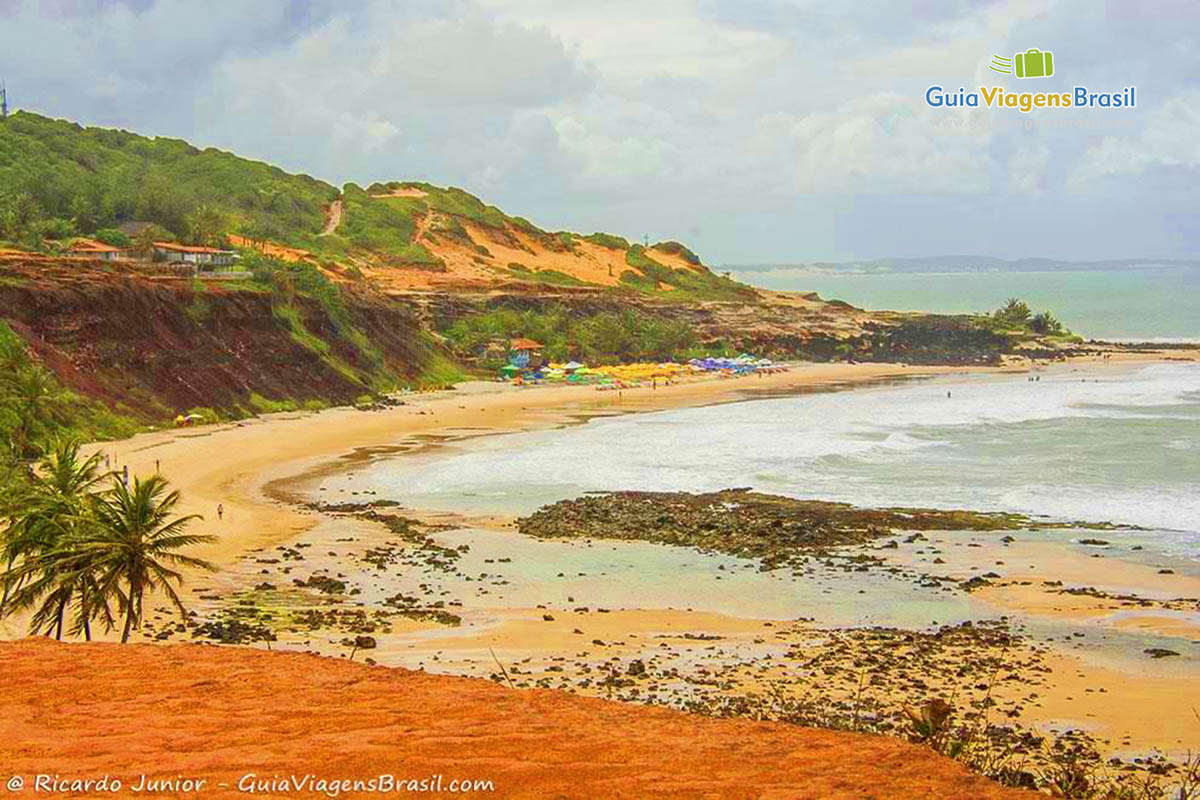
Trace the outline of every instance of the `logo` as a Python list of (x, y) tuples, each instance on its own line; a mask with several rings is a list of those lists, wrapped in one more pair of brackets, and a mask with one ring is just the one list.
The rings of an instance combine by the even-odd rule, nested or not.
[(1036, 78), (1049, 77), (1054, 74), (1054, 63), (1053, 54), (1049, 51), (1042, 51), (1036, 48), (1032, 48), (1023, 53), (1018, 53), (1012, 58), (997, 55), (993, 55), (989, 67), (993, 71), (1000, 73), (1014, 75), (1018, 78)]
[[(1136, 85), (1102, 91), (1093, 91), (1085, 85), (1074, 85), (1067, 91), (1010, 91), (1001, 86), (979, 86), (975, 91), (960, 85), (957, 91), (934, 84), (925, 91), (925, 103), (932, 108), (984, 108), (1001, 111), (1012, 110), (1025, 114), (1043, 109), (1058, 112), (1082, 109), (1132, 109), (1136, 107)], [(1020, 79), (1055, 77), (1055, 58), (1051, 51), (1031, 48), (1012, 57), (992, 55), (988, 67), (992, 71)]]

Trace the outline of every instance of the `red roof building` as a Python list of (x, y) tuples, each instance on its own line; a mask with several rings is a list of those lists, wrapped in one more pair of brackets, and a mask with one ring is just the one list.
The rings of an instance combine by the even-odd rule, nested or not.
[(109, 261), (128, 257), (130, 251), (88, 238), (77, 238), (70, 245), (69, 252), (76, 255), (91, 257)]

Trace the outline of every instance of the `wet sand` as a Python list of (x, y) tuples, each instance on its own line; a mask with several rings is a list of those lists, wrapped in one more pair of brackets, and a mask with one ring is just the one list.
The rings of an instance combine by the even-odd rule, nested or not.
[[(193, 597), (206, 591), (244, 589), (254, 570), (246, 568), (248, 552), (265, 553), (305, 538), (315, 540), (304, 569), (351, 575), (353, 564), (320, 548), (373, 529), (370, 523), (346, 519), (329, 532), (317, 532), (329, 517), (294, 504), (299, 488), (318, 476), (384, 455), (427, 449), (444, 440), (559, 426), (595, 416), (735, 401), (754, 394), (848, 387), (860, 384), (984, 370), (840, 364), (801, 366), (779, 375), (690, 382), (664, 387), (600, 393), (589, 387), (516, 388), (494, 384), (470, 384), (455, 392), (409, 398), (404, 406), (370, 413), (340, 408), (315, 414), (283, 414), (235, 424), (154, 433), (96, 446), (139, 475), (154, 471), (156, 461), (184, 495), (184, 510), (206, 516), (195, 530), (220, 535), (220, 541), (199, 553), (224, 569), (212, 578), (196, 576), (187, 589)], [(383, 663), (496, 678), (498, 662), (517, 668), (508, 678), (519, 684), (581, 690), (560, 668), (567, 659), (589, 666), (615, 660), (624, 668), (650, 646), (675, 651), (679, 663), (708, 672), (786, 651), (788, 644), (761, 620), (679, 608), (555, 609), (531, 606), (489, 608), (484, 596), (463, 612), (464, 626), (451, 630), (427, 621), (392, 619), (370, 657)], [(1191, 694), (1195, 674), (1155, 675), (1138, 668), (1101, 666), (1062, 651), (1047, 655), (1055, 674), (1054, 686), (1027, 708), (1028, 719), (1048, 725), (1064, 720), (1081, 720), (1119, 749), (1157, 747), (1173, 753), (1200, 739), (1200, 725), (1181, 713), (1162, 716)], [(998, 613), (1071, 617), (1086, 605), (1089, 614), (1109, 613), (1098, 598), (1052, 595), (1036, 588), (1042, 581), (1087, 579), (1092, 587), (1103, 574), (1108, 591), (1145, 587), (1149, 574), (1111, 558), (1102, 565), (1059, 559), (1055, 544), (1040, 553), (1034, 548), (1019, 559), (1037, 566), (1012, 585), (988, 587), (976, 600)], [(347, 657), (340, 635), (319, 631), (282, 638), (277, 645)], [(1191, 635), (1190, 623), (1145, 617), (1113, 621), (1114, 627), (1149, 626), (1156, 633)], [(1182, 576), (1158, 582), (1169, 595), (1197, 596), (1195, 577)], [(504, 518), (452, 519), (453, 524), (507, 530)], [(1050, 369), (1069, 369), (1098, 362), (1082, 360)], [(1153, 355), (1134, 355), (1120, 361), (1155, 360)], [(195, 600), (192, 604), (210, 611), (217, 605)], [(218, 502), (225, 507), (223, 520), (214, 513)], [(9, 622), (6, 636), (20, 635)], [(1122, 693), (1133, 682), (1137, 691)]]

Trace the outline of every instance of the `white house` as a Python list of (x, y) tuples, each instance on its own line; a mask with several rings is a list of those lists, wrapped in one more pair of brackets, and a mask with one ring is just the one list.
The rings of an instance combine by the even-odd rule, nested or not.
[(168, 262), (179, 262), (193, 264), (199, 266), (228, 266), (233, 264), (237, 254), (231, 250), (223, 250), (202, 246), (191, 246), (165, 242), (154, 242), (154, 255), (156, 260), (164, 260)]

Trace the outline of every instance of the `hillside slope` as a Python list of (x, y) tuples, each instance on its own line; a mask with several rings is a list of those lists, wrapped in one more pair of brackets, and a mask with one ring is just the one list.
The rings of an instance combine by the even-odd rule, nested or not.
[(0, 321), (14, 330), (69, 390), (101, 401), (120, 414), (145, 422), (161, 423), (180, 413), (201, 410), (208, 419), (311, 405), (343, 404), (405, 384), (451, 379), (457, 375), (407, 307), (388, 303), (377, 294), (350, 286), (333, 293), (289, 283), (290, 295), (275, 287), (154, 277), (117, 265), (61, 259), (17, 258), (0, 258)]
[[(482, 680), (347, 663), (314, 656), (206, 646), (64, 645), (42, 640), (0, 644), (0, 762), (14, 775), (113, 776), (132, 786), (139, 776), (208, 778), (204, 797), (235, 797), (238, 781), (249, 772), (264, 777), (313, 774), (322, 779), (366, 779), (380, 775), (493, 781), (495, 791), (475, 795), (506, 798), (807, 798), (1020, 798), (1034, 795), (1001, 787), (932, 752), (894, 739), (749, 721), (699, 718), (680, 712), (578, 697), (551, 690), (513, 691)], [(156, 796), (192, 796), (196, 793), (167, 791)]]
[(199, 149), (184, 141), (91, 127), (20, 111), (0, 123), (0, 242), (46, 251), (66, 248), (73, 236), (102, 234), (124, 223), (156, 223), (164, 236), (199, 244), (225, 243), (255, 249), (287, 261), (307, 260), (339, 276), (366, 277), (388, 290), (462, 289), (508, 284), (603, 286), (681, 299), (744, 299), (754, 296), (751, 288), (711, 273), (695, 254), (677, 242), (663, 242), (648, 249), (612, 235), (544, 231), (524, 218), (510, 216), (460, 189), (421, 183), (376, 183), (365, 189), (351, 183), (340, 190), (330, 184), (212, 148)]

